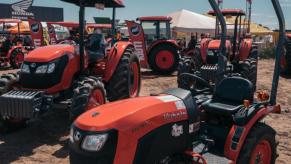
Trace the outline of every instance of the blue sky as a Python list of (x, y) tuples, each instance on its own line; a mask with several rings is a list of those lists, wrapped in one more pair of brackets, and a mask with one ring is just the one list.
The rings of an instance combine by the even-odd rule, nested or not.
[[(164, 15), (181, 9), (185, 9), (199, 13), (206, 13), (210, 8), (207, 0), (124, 0), (125, 2), (126, 8), (122, 9), (118, 9), (117, 14), (118, 14), (117, 18), (122, 20), (127, 19), (134, 19), (139, 16)], [(277, 21), (270, 0), (253, 0), (253, 14), (252, 18), (253, 22), (259, 23), (272, 28), (277, 28)], [(76, 6), (62, 2), (58, 0), (34, 0), (34, 6), (64, 7), (65, 21), (78, 21), (78, 9)], [(93, 21), (92, 17), (97, 16), (101, 16), (110, 17), (112, 12), (109, 8), (102, 11), (94, 9), (88, 9), (86, 12), (86, 19), (89, 21)], [(286, 20), (287, 28), (291, 30), (291, 0), (280, 0), (284, 11)], [(245, 8), (245, 0), (224, 0), (224, 8)], [(20, 0), (1, 0), (1, 3), (12, 3)]]

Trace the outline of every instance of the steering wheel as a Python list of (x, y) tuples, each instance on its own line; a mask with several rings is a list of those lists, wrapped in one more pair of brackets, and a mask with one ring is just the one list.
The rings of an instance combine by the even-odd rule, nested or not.
[[(212, 92), (214, 90), (212, 85), (210, 85), (208, 81), (207, 81), (195, 74), (185, 73), (183, 73), (178, 77), (182, 82), (183, 83), (182, 86), (178, 86), (184, 89), (187, 89), (194, 93), (198, 94), (211, 91)], [(204, 89), (199, 89), (198, 89), (196, 85), (195, 87), (195, 84), (199, 84), (201, 86), (199, 87)]]
[(73, 45), (77, 45), (75, 41), (71, 40), (64, 40), (58, 43), (59, 44), (66, 44)]

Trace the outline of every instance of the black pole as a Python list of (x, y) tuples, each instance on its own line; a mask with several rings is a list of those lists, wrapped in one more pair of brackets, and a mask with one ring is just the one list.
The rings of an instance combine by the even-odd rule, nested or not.
[(226, 33), (227, 31), (226, 26), (226, 22), (223, 16), (223, 15), (220, 10), (218, 5), (215, 0), (209, 0), (209, 2), (215, 13), (215, 14), (217, 17), (220, 23), (221, 29), (221, 37), (220, 52), (224, 55), (226, 55), (226, 46), (225, 48), (226, 42)]
[(280, 71), (280, 63), (283, 51), (284, 45), (286, 40), (285, 33), (285, 20), (284, 16), (279, 0), (271, 0), (277, 16), (279, 23), (279, 40), (276, 48), (275, 57), (275, 66), (274, 70), (273, 81), (272, 85), (270, 103), (271, 105), (275, 105), (276, 103), (277, 90), (279, 81)]
[(251, 17), (252, 13), (252, 2), (249, 2), (249, 12), (248, 25), (248, 31), (246, 32), (250, 33)]
[(112, 20), (112, 36), (113, 40), (112, 38), (112, 44), (114, 44), (116, 40), (116, 36), (115, 38), (116, 34), (116, 9), (117, 8), (113, 7)]
[(16, 24), (18, 25), (18, 37), (20, 37), (20, 23)]
[(80, 4), (79, 17), (79, 29), (80, 39), (79, 43), (80, 57), (80, 71), (82, 74), (84, 67), (84, 24), (85, 8), (84, 4), (81, 0)]

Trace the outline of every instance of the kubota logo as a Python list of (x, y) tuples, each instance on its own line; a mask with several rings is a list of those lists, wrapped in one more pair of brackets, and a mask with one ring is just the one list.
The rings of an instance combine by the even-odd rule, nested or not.
[(30, 26), (32, 32), (37, 33), (39, 30), (39, 24), (37, 23), (35, 23)]
[(139, 35), (140, 31), (140, 29), (138, 25), (131, 27), (131, 29), (130, 29), (132, 34), (135, 35)]

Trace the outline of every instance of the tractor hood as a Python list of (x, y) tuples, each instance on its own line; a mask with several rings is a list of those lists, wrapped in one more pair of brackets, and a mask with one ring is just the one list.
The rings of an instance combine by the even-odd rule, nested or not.
[(75, 121), (74, 125), (78, 128), (86, 131), (99, 132), (105, 131), (113, 129), (123, 130), (127, 130), (134, 129), (148, 122), (155, 125), (161, 124), (160, 120), (165, 122), (172, 121), (173, 119), (184, 120), (188, 118), (186, 108), (182, 100), (174, 96), (168, 95), (163, 96), (141, 97), (118, 101), (97, 107), (83, 114)]
[(58, 58), (64, 55), (65, 54), (74, 54), (75, 52), (75, 47), (71, 45), (50, 45), (52, 46), (47, 46), (38, 48), (32, 51), (25, 57), (25, 61), (28, 62), (49, 62)]
[[(208, 45), (208, 49), (214, 50), (215, 49), (219, 49), (220, 48), (221, 40), (213, 40), (211, 41), (210, 41)], [(228, 40), (226, 40), (226, 47), (228, 50), (231, 46), (231, 42)]]

